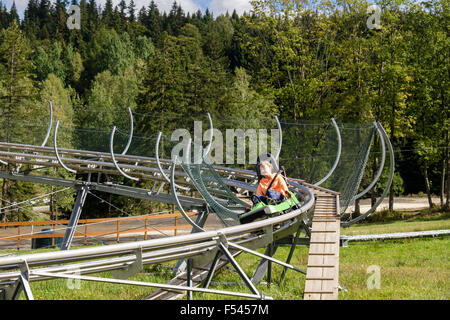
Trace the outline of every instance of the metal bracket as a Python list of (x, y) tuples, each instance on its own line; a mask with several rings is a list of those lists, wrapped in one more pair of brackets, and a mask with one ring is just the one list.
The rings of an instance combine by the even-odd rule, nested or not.
[(225, 248), (228, 248), (228, 241), (226, 237), (223, 233), (219, 232), (218, 233), (218, 237), (215, 237), (214, 239), (217, 243), (218, 247), (221, 243)]
[(17, 300), (23, 290), (25, 294), (26, 300), (34, 300), (34, 299), (29, 283), (29, 279), (30, 273), (28, 265), (25, 259), (20, 266), (20, 273), (19, 277), (14, 284), (4, 288), (3, 291), (3, 298), (6, 300)]
[(111, 271), (112, 276), (117, 279), (127, 279), (136, 274), (141, 272), (143, 269), (142, 250), (141, 246), (139, 249), (135, 250), (135, 255), (136, 257), (135, 261), (123, 269), (115, 270)]

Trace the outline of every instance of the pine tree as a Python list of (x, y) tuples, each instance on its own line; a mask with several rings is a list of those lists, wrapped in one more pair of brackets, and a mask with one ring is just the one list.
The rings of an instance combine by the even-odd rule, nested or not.
[(112, 0), (106, 0), (105, 7), (103, 11), (102, 10), (101, 20), (103, 24), (104, 25), (108, 27), (112, 27), (114, 18), (113, 16), (114, 12)]
[(158, 8), (154, 1), (152, 0), (149, 6), (148, 13), (148, 17), (147, 21), (145, 25), (147, 27), (148, 33), (150, 37), (154, 43), (159, 43), (161, 38), (162, 26), (162, 18), (161, 16)]
[(19, 21), (19, 16), (17, 10), (15, 1), (14, 0), (10, 10), (9, 17), (10, 22), (15, 21), (13, 20)]
[(6, 28), (8, 27), (10, 22), (9, 13), (8, 13), (6, 8), (2, 1), (0, 0), (0, 29)]
[(134, 22), (136, 21), (135, 10), (135, 5), (134, 0), (131, 0), (129, 5), (128, 8), (128, 18), (129, 22)]
[[(0, 37), (0, 84), (3, 83), (3, 93), (0, 99), (0, 112), (2, 121), (1, 125), (4, 129), (5, 135), (1, 140), (9, 143), (12, 139), (25, 143), (31, 143), (35, 134), (24, 129), (24, 125), (29, 122), (36, 124), (36, 107), (33, 102), (35, 101), (37, 93), (31, 78), (31, 72), (33, 67), (30, 57), (32, 53), (28, 41), (24, 37), (20, 29), (16, 20), (14, 20), (9, 27), (1, 32)], [(2, 189), (2, 208), (6, 204), (5, 200), (9, 198), (10, 185), (8, 181), (4, 178)], [(6, 219), (5, 213), (2, 220)], [(20, 118), (20, 122), (15, 120)]]

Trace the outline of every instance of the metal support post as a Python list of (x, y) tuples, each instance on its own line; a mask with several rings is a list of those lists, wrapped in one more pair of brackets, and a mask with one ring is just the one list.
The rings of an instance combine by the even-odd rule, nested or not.
[[(252, 280), (253, 283), (258, 283), (261, 281), (268, 270), (269, 264), (269, 260), (263, 258), (260, 262), (258, 266), (253, 275)], [(275, 253), (278, 247), (278, 245), (269, 244), (266, 249), (264, 256), (268, 256), (272, 257)]]
[[(195, 224), (201, 228), (203, 228), (209, 213), (209, 211), (207, 208), (200, 213), (199, 213), (195, 222)], [(184, 259), (180, 260), (179, 260), (174, 268), (174, 274), (178, 274), (185, 271), (186, 269), (186, 262)], [(191, 234), (198, 232), (200, 232), (196, 229), (192, 227)]]
[[(187, 287), (192, 287), (192, 269), (193, 261), (190, 257), (188, 260), (187, 258)], [(192, 291), (188, 290), (187, 293), (187, 300), (192, 300)]]
[(243, 280), (246, 285), (250, 290), (253, 294), (259, 295), (259, 293), (257, 289), (254, 285), (253, 283), (242, 269), (229, 251), (227, 247), (228, 247), (228, 244), (226, 239), (224, 235), (222, 235), (218, 241), (218, 245), (219, 249), (225, 256), (239, 275)]
[[(300, 233), (302, 229), (306, 229), (307, 227), (303, 221), (302, 221), (297, 231), (294, 239), (291, 246), (290, 251), (287, 258), (286, 263), (289, 264), (295, 250), (297, 241), (300, 235)], [(282, 283), (285, 277), (285, 276), (287, 270), (287, 268), (286, 265), (283, 269), (280, 279), (280, 284)]]
[(88, 187), (82, 186), (79, 190), (77, 196), (71, 215), (61, 246), (61, 250), (69, 250), (75, 233), (76, 229), (82, 210), (88, 191)]
[(222, 255), (220, 250), (218, 250), (211, 264), (211, 266), (203, 286), (204, 288), (208, 288), (215, 273), (219, 260), (220, 256)]

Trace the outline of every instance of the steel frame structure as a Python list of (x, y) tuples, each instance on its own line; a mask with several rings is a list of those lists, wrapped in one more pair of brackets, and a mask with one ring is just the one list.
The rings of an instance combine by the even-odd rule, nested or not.
[[(332, 123), (336, 131), (338, 142), (337, 156), (332, 167), (326, 175), (313, 186), (300, 179), (288, 178), (291, 188), (302, 201), (301, 207), (287, 214), (252, 223), (208, 231), (202, 227), (207, 215), (208, 207), (204, 199), (178, 194), (178, 190), (188, 191), (196, 189), (184, 171), (176, 171), (176, 161), (159, 158), (158, 151), (161, 135), (156, 139), (156, 158), (126, 155), (133, 136), (133, 115), (129, 107), (130, 131), (128, 143), (121, 154), (115, 154), (113, 149), (116, 126), (111, 129), (109, 153), (92, 151), (58, 148), (57, 141), (59, 121), (55, 123), (53, 148), (45, 147), (53, 124), (53, 107), (49, 101), (50, 115), (49, 126), (42, 144), (38, 146), (0, 142), (0, 163), (5, 164), (13, 163), (33, 165), (39, 169), (51, 167), (61, 167), (72, 173), (102, 173), (119, 175), (132, 180), (149, 180), (161, 183), (158, 192), (115, 184), (64, 179), (16, 172), (0, 171), (0, 178), (76, 188), (78, 194), (60, 252), (40, 253), (0, 258), (0, 270), (19, 270), (0, 272), (0, 297), (16, 300), (23, 289), (27, 299), (33, 299), (29, 282), (56, 278), (66, 278), (144, 286), (185, 291), (188, 298), (192, 298), (192, 292), (204, 292), (259, 299), (270, 298), (259, 292), (253, 284), (259, 281), (267, 270), (270, 282), (271, 263), (277, 263), (284, 267), (281, 280), (289, 269), (305, 274), (306, 272), (290, 264), (295, 246), (300, 238), (300, 232), (304, 231), (308, 238), (311, 213), (314, 209), (315, 198), (310, 188), (317, 188), (333, 174), (341, 158), (342, 143), (338, 125), (333, 118)], [(89, 190), (93, 190), (176, 205), (193, 228), (190, 234), (180, 236), (99, 247), (69, 250), (86, 195)], [(174, 260), (187, 260), (188, 286), (181, 286), (84, 276), (101, 271), (112, 271), (117, 278), (127, 278), (142, 270), (143, 265)], [(225, 255), (249, 289), (251, 294), (208, 289), (220, 255)], [(389, 179), (381, 198), (368, 212), (355, 219), (341, 223), (345, 227), (365, 218), (375, 210), (387, 194), (393, 178), (394, 164), (394, 154), (388, 137), (380, 123), (374, 123), (380, 138), (382, 157), (381, 165), (373, 181), (354, 200), (363, 196), (378, 182), (384, 167), (386, 144), (390, 155)], [(256, 172), (252, 171), (221, 166), (212, 166), (218, 173), (226, 175), (222, 180), (227, 186), (234, 187), (244, 192), (255, 192)], [(252, 279), (248, 277), (230, 253), (229, 247), (257, 256), (262, 259)], [(212, 261), (211, 268), (202, 289), (193, 287), (190, 276), (193, 266)], [(295, 234), (286, 263), (272, 257), (276, 249), (276, 242), (284, 239)], [(185, 208), (201, 210), (204, 214), (194, 223), (186, 213)], [(209, 154), (213, 137), (213, 121), (208, 113), (211, 133), (208, 146), (202, 151)], [(275, 117), (280, 132), (279, 148), (274, 159), (279, 160), (282, 143), (282, 132), (279, 120)], [(162, 192), (162, 185), (170, 182), (171, 194)], [(268, 247), (264, 255), (253, 250)]]

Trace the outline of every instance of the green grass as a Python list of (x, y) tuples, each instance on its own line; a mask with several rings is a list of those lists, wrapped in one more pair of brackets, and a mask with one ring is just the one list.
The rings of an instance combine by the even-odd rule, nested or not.
[[(426, 299), (436, 300), (441, 299), (449, 300), (450, 296), (450, 257), (449, 253), (450, 243), (450, 237), (443, 238), (411, 239), (357, 243), (351, 243), (348, 248), (340, 248), (340, 283), (349, 291), (339, 293), (339, 299), (380, 299), (384, 300), (403, 299), (407, 300)], [(368, 266), (380, 266), (380, 289), (367, 289), (367, 279), (372, 275), (367, 273)]]
[(402, 212), (395, 212), (390, 214), (393, 216), (397, 216), (397, 219), (392, 218), (385, 222), (382, 221), (369, 223), (365, 222), (354, 225), (348, 228), (341, 228), (341, 235), (354, 235), (373, 234), (386, 233), (409, 232), (420, 231), (437, 230), (450, 229), (450, 212), (432, 213), (426, 211)]
[[(353, 243), (347, 248), (340, 248), (340, 278), (339, 283), (346, 288), (349, 292), (339, 292), (339, 299), (371, 300), (416, 299), (446, 300), (450, 299), (450, 265), (449, 257), (450, 237), (411, 239), (388, 241)], [(143, 299), (152, 292), (153, 288), (82, 281), (79, 289), (70, 289), (66, 279), (56, 279), (47, 281), (32, 282), (31, 286), (35, 299), (54, 300), (136, 300)], [(283, 267), (273, 264), (273, 283), (269, 286), (264, 283), (257, 285), (257, 289), (278, 300), (302, 300), (305, 283), (305, 276), (292, 270), (288, 270), (285, 281), (280, 284), (279, 279)], [(210, 287), (215, 289), (249, 293), (250, 292), (244, 285), (228, 284), (242, 282), (237, 273), (231, 267), (220, 271), (213, 280), (215, 284)], [(171, 276), (171, 272), (168, 267), (175, 264), (159, 264), (145, 267), (144, 272), (133, 276), (130, 280), (167, 283)], [(255, 257), (245, 253), (236, 258), (244, 270), (251, 275), (260, 261)], [(380, 289), (368, 289), (367, 281), (370, 276), (367, 272), (367, 268), (373, 265), (380, 266)], [(308, 253), (308, 247), (298, 247), (295, 252), (292, 263), (300, 268), (306, 268)], [(209, 294), (193, 293), (194, 299), (214, 300), (219, 299), (238, 299), (234, 297)], [(289, 249), (284, 247), (278, 250), (275, 258), (282, 260), (286, 258)], [(102, 277), (112, 277), (108, 271), (94, 275)]]

